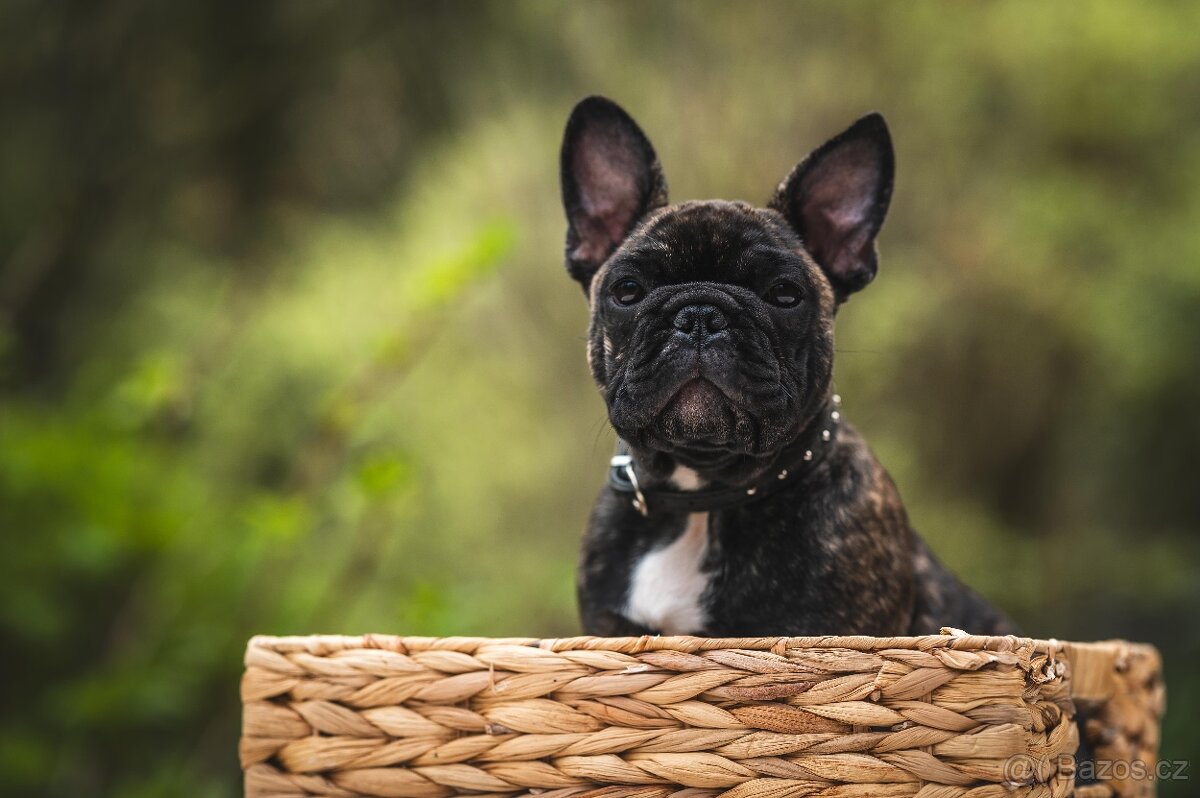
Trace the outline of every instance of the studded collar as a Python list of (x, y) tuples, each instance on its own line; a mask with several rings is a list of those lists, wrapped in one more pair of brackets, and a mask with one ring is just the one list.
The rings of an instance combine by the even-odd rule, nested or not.
[(666, 489), (647, 489), (640, 485), (633, 460), (623, 441), (619, 441), (617, 453), (611, 458), (608, 479), (609, 487), (617, 493), (628, 497), (635, 509), (645, 517), (653, 513), (686, 513), (711, 511), (745, 504), (759, 500), (810, 471), (830, 450), (836, 438), (841, 416), (839, 395), (834, 393), (817, 422), (813, 423), (799, 440), (789, 446), (779, 460), (784, 466), (771, 470), (750, 484), (731, 487), (690, 491)]

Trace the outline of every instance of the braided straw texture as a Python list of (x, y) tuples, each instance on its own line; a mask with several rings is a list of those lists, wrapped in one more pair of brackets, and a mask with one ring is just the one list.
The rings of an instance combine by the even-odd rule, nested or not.
[[(244, 712), (241, 756), (248, 798), (520, 796), (547, 798), (896, 798), (1010, 798), (1017, 795), (1056, 798), (1074, 794), (1072, 756), (1078, 744), (1070, 686), (1070, 645), (1049, 641), (956, 634), (905, 638), (848, 637), (717, 639), (679, 637), (535, 639), (423, 638), (385, 636), (253, 638), (248, 647), (242, 689)], [(1123, 739), (1153, 761), (1159, 699), (1136, 697), (1111, 705)], [(1126, 645), (1127, 686), (1135, 690), (1157, 675), (1157, 657)], [(1093, 675), (1096, 697), (1120, 682)], [(1137, 795), (1103, 787), (1091, 796)], [(1095, 654), (1081, 648), (1078, 656), (1094, 661)]]
[(1067, 657), (1079, 662), (1077, 688), (1071, 689), (1077, 704), (1084, 713), (1084, 733), (1093, 755), (1093, 771), (1103, 782), (1076, 790), (1078, 798), (1152, 798), (1156, 792), (1153, 775), (1158, 753), (1160, 723), (1165, 707), (1165, 688), (1161, 676), (1161, 662), (1158, 652), (1152, 647), (1115, 641), (1107, 644), (1067, 644)]

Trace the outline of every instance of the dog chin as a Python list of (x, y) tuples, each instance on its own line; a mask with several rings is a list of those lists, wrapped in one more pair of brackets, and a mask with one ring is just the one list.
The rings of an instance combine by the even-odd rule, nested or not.
[(732, 403), (718, 387), (704, 378), (688, 379), (661, 411), (655, 425), (667, 440), (680, 445), (725, 446), (732, 442), (737, 421), (734, 417)]
[[(662, 386), (659, 400), (641, 399), (633, 405), (622, 402), (610, 405), (610, 420), (620, 436), (635, 446), (670, 455), (677, 463), (708, 472), (740, 467), (747, 459), (757, 460), (769, 455), (785, 442), (786, 434), (778, 419), (770, 412), (756, 413), (730, 398), (730, 394), (715, 381), (704, 377), (690, 377), (674, 390), (667, 385)], [(659, 407), (648, 416), (635, 411), (648, 405)]]
[(654, 421), (652, 435), (654, 448), (667, 452), (680, 464), (703, 470), (725, 467), (751, 453), (754, 443), (749, 416), (739, 410), (723, 391), (707, 379), (697, 378), (685, 383), (659, 412)]

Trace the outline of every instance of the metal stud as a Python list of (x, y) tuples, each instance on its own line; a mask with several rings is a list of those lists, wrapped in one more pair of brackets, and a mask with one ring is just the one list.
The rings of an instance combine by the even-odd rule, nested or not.
[(811, 461), (813, 458), (813, 454), (812, 450), (806, 450), (803, 459), (806, 461)]
[(788, 469), (784, 468), (777, 476), (777, 479), (782, 480), (786, 479), (788, 475)]
[(748, 489), (747, 488), (746, 494), (750, 496), (751, 496), (755, 495), (757, 491), (757, 487), (752, 487)]
[(840, 420), (840, 413), (836, 410), (831, 413), (831, 419), (836, 422), (836, 421)]
[(835, 393), (832, 397), (832, 400), (835, 405), (840, 405), (842, 400), (840, 395)]
[(822, 431), (822, 440), (827, 442), (831, 440), (831, 434), (830, 430), (826, 429)]

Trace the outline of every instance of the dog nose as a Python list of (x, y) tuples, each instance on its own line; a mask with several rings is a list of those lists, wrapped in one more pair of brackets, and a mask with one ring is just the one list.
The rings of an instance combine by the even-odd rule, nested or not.
[(673, 320), (673, 326), (678, 330), (688, 334), (711, 335), (724, 329), (728, 326), (728, 322), (723, 312), (716, 305), (706, 304), (685, 306), (676, 313)]

